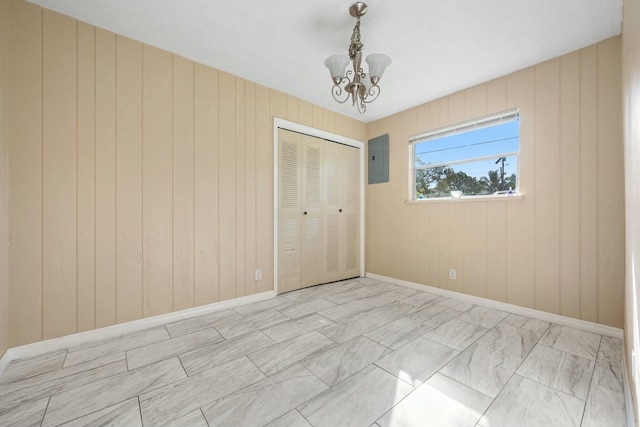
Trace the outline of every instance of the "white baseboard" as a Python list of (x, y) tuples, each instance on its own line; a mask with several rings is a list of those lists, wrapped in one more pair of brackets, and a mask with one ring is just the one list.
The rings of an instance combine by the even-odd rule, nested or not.
[(231, 308), (272, 298), (276, 295), (274, 290), (247, 296), (164, 314), (78, 333), (28, 344), (8, 349), (0, 360), (0, 377), (13, 360), (31, 357), (36, 355), (63, 349), (74, 346), (94, 341), (107, 339), (157, 326), (163, 325), (183, 319)]
[(367, 272), (366, 277), (415, 289), (454, 299), (472, 303), (478, 305), (541, 320), (606, 336), (623, 339), (623, 330), (618, 328), (547, 312), (542, 311), (484, 298), (461, 293), (389, 277)]

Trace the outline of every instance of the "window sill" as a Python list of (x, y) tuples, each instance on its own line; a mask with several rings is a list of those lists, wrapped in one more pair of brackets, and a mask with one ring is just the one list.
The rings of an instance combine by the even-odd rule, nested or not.
[(434, 198), (428, 199), (406, 200), (405, 204), (414, 204), (418, 205), (420, 204), (443, 203), (477, 202), (495, 201), (518, 200), (525, 200), (525, 194), (513, 194), (511, 195), (497, 195), (475, 196), (464, 196), (459, 198), (449, 197)]

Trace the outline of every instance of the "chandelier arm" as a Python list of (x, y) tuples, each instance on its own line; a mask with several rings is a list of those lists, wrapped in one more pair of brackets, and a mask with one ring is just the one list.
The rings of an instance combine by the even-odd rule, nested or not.
[[(342, 104), (346, 102), (349, 98), (349, 93), (343, 90), (343, 88), (339, 85), (342, 84), (345, 80), (349, 81), (347, 80), (349, 79), (343, 78), (339, 83), (334, 85), (331, 90), (332, 95), (335, 101)], [(340, 98), (344, 95), (344, 99)]]
[(365, 94), (363, 98), (363, 103), (370, 103), (376, 100), (379, 95), (381, 91), (380, 87), (376, 84), (377, 85), (372, 85), (369, 89)]
[[(345, 83), (347, 84), (351, 83), (354, 80), (355, 76), (353, 70), (347, 70), (345, 75), (346, 76), (342, 78), (341, 83)], [(353, 74), (353, 79), (352, 77)]]

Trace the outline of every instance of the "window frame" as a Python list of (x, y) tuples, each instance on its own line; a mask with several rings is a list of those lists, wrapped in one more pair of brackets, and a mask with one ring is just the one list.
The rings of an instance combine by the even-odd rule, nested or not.
[[(455, 135), (510, 122), (515, 120), (520, 121), (520, 113), (518, 107), (492, 114), (423, 132), (409, 137), (409, 183), (408, 202), (424, 202), (460, 200), (469, 200), (487, 198), (523, 198), (520, 189), (520, 163), (521, 139), (520, 123), (518, 127), (518, 151), (506, 151), (500, 154), (476, 157), (471, 157), (460, 160), (430, 164), (416, 169), (415, 155), (416, 145), (432, 140)], [(456, 165), (497, 158), (496, 156), (504, 157), (511, 156), (516, 156), (516, 187), (511, 193), (499, 194), (464, 195), (457, 197), (449, 196), (425, 198), (421, 199), (416, 197), (416, 171), (444, 166)]]

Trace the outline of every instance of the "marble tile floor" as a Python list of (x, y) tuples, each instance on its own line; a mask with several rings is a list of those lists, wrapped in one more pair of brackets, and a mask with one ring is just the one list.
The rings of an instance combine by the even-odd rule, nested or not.
[(265, 301), (195, 317), (99, 342), (94, 342), (12, 362), (0, 378), (0, 426), (307, 426), (442, 426), (497, 427), (504, 426), (613, 427), (626, 425), (622, 367), (622, 344), (620, 340), (369, 279), (362, 278), (299, 290)]

